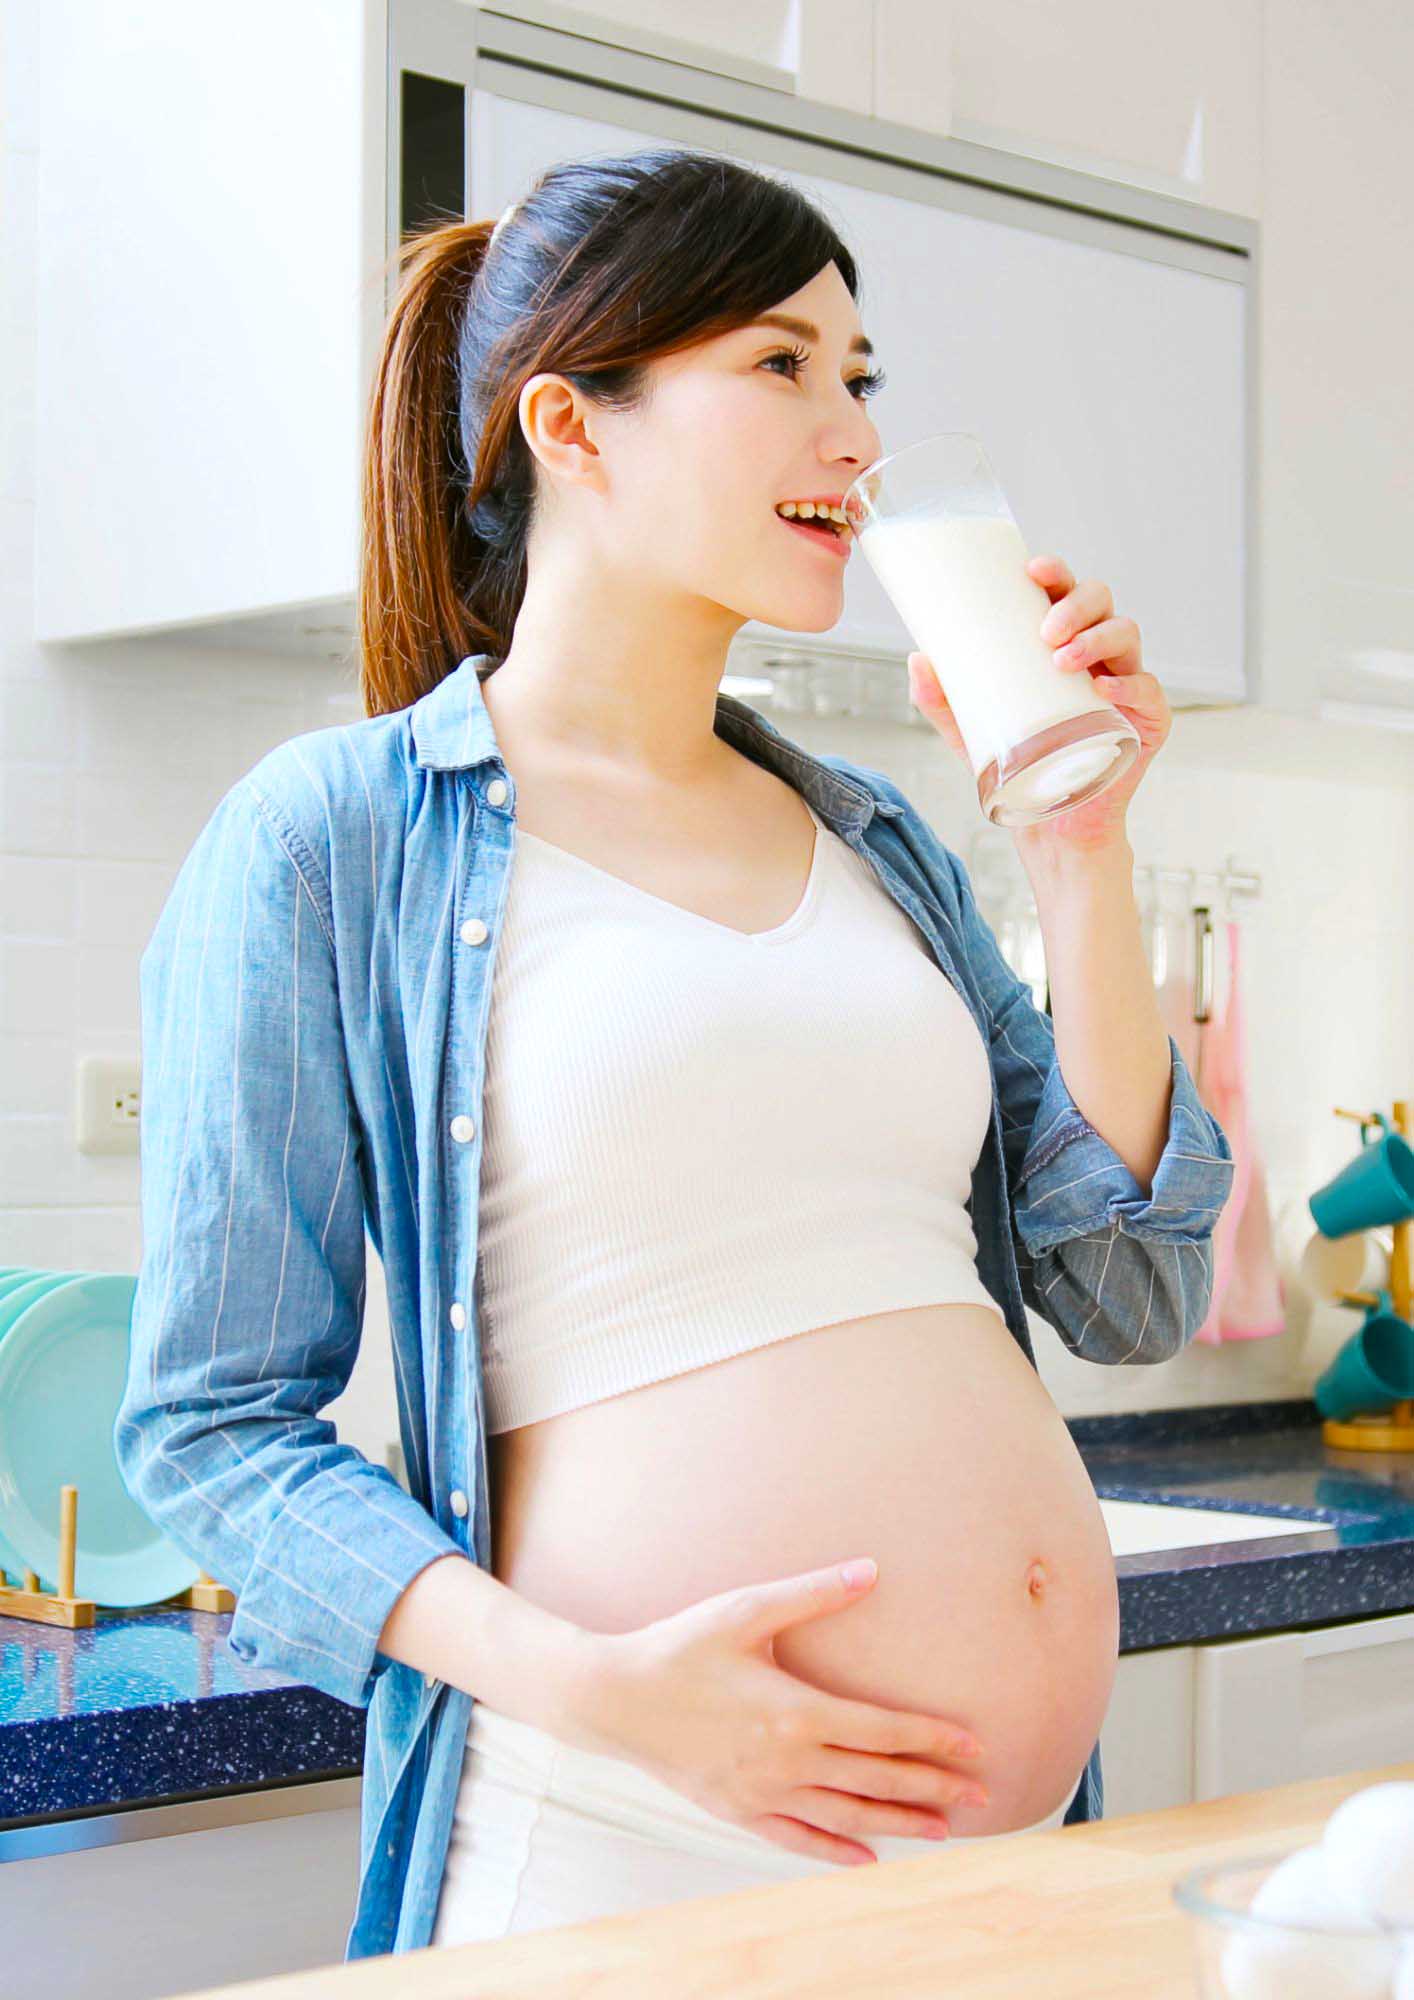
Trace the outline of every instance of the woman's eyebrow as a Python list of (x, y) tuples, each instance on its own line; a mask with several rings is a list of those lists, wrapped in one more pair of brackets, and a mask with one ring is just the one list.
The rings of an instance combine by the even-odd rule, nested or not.
[[(769, 312), (759, 316), (748, 324), (779, 327), (815, 344), (821, 341), (820, 330), (809, 321), (783, 313)], [(869, 357), (874, 355), (873, 345), (862, 333), (851, 341), (848, 352), (859, 353)]]

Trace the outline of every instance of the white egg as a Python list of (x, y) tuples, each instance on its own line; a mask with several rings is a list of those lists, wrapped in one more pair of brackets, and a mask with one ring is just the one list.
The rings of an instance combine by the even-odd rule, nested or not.
[[(1300, 1938), (1294, 1931), (1267, 1938), (1236, 1934), (1224, 1946), (1221, 1963), (1223, 1991), (1229, 2000), (1391, 2000), (1396, 1954), (1392, 1943), (1327, 1937)], [(1398, 1988), (1399, 2000), (1414, 1996), (1414, 1982)]]
[(1344, 1897), (1371, 1916), (1389, 1924), (1414, 1926), (1414, 1782), (1393, 1781), (1374, 1785), (1352, 1795), (1335, 1810), (1326, 1824), (1321, 1845), (1327, 1859), (1332, 1881)]
[[(1273, 1923), (1290, 1923), (1292, 1929), (1269, 1933), (1239, 1931), (1229, 1939), (1222, 1952), (1222, 1977), (1228, 2000), (1390, 2000), (1397, 1955), (1397, 1945), (1345, 1897), (1330, 1875), (1322, 1845), (1316, 1843), (1294, 1852), (1275, 1868), (1252, 1897), (1251, 1914)], [(1331, 1924), (1327, 1935), (1296, 1927)]]
[(1330, 1870), (1329, 1859), (1320, 1841), (1296, 1850), (1271, 1871), (1253, 1895), (1249, 1908), (1254, 1915), (1308, 1924), (1325, 1923), (1356, 1929), (1375, 1929), (1375, 1925), (1358, 1902), (1352, 1903)]

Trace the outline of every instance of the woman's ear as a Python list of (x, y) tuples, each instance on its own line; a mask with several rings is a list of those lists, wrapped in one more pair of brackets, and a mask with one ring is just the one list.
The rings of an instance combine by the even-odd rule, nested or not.
[(603, 459), (592, 433), (594, 414), (592, 407), (563, 375), (543, 373), (531, 377), (522, 387), (518, 401), (518, 420), (530, 450), (552, 476), (569, 482), (600, 487), (603, 481)]

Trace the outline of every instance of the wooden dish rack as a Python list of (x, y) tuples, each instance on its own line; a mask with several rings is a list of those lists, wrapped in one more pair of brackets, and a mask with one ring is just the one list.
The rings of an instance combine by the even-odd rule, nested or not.
[[(0, 1617), (17, 1618), (73, 1630), (94, 1626), (97, 1602), (75, 1595), (75, 1576), (78, 1487), (65, 1483), (59, 1493), (59, 1552), (57, 1585), (53, 1592), (42, 1590), (37, 1573), (25, 1568), (23, 1587), (0, 1584)], [(214, 1612), (230, 1612), (235, 1606), (235, 1594), (202, 1571), (193, 1584), (154, 1605), (129, 1608), (103, 1607), (106, 1617), (142, 1616), (154, 1610), (193, 1609)]]

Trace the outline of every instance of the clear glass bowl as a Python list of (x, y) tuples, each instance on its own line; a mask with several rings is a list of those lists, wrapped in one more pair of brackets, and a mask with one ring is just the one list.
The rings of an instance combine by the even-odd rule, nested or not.
[(1414, 1926), (1379, 1925), (1375, 1930), (1251, 1914), (1252, 1897), (1275, 1868), (1297, 1850), (1289, 1849), (1201, 1867), (1183, 1876), (1173, 1887), (1173, 1898), (1190, 1917), (1198, 1977), (1196, 1991), (1204, 2000), (1397, 2000), (1414, 1996)]

